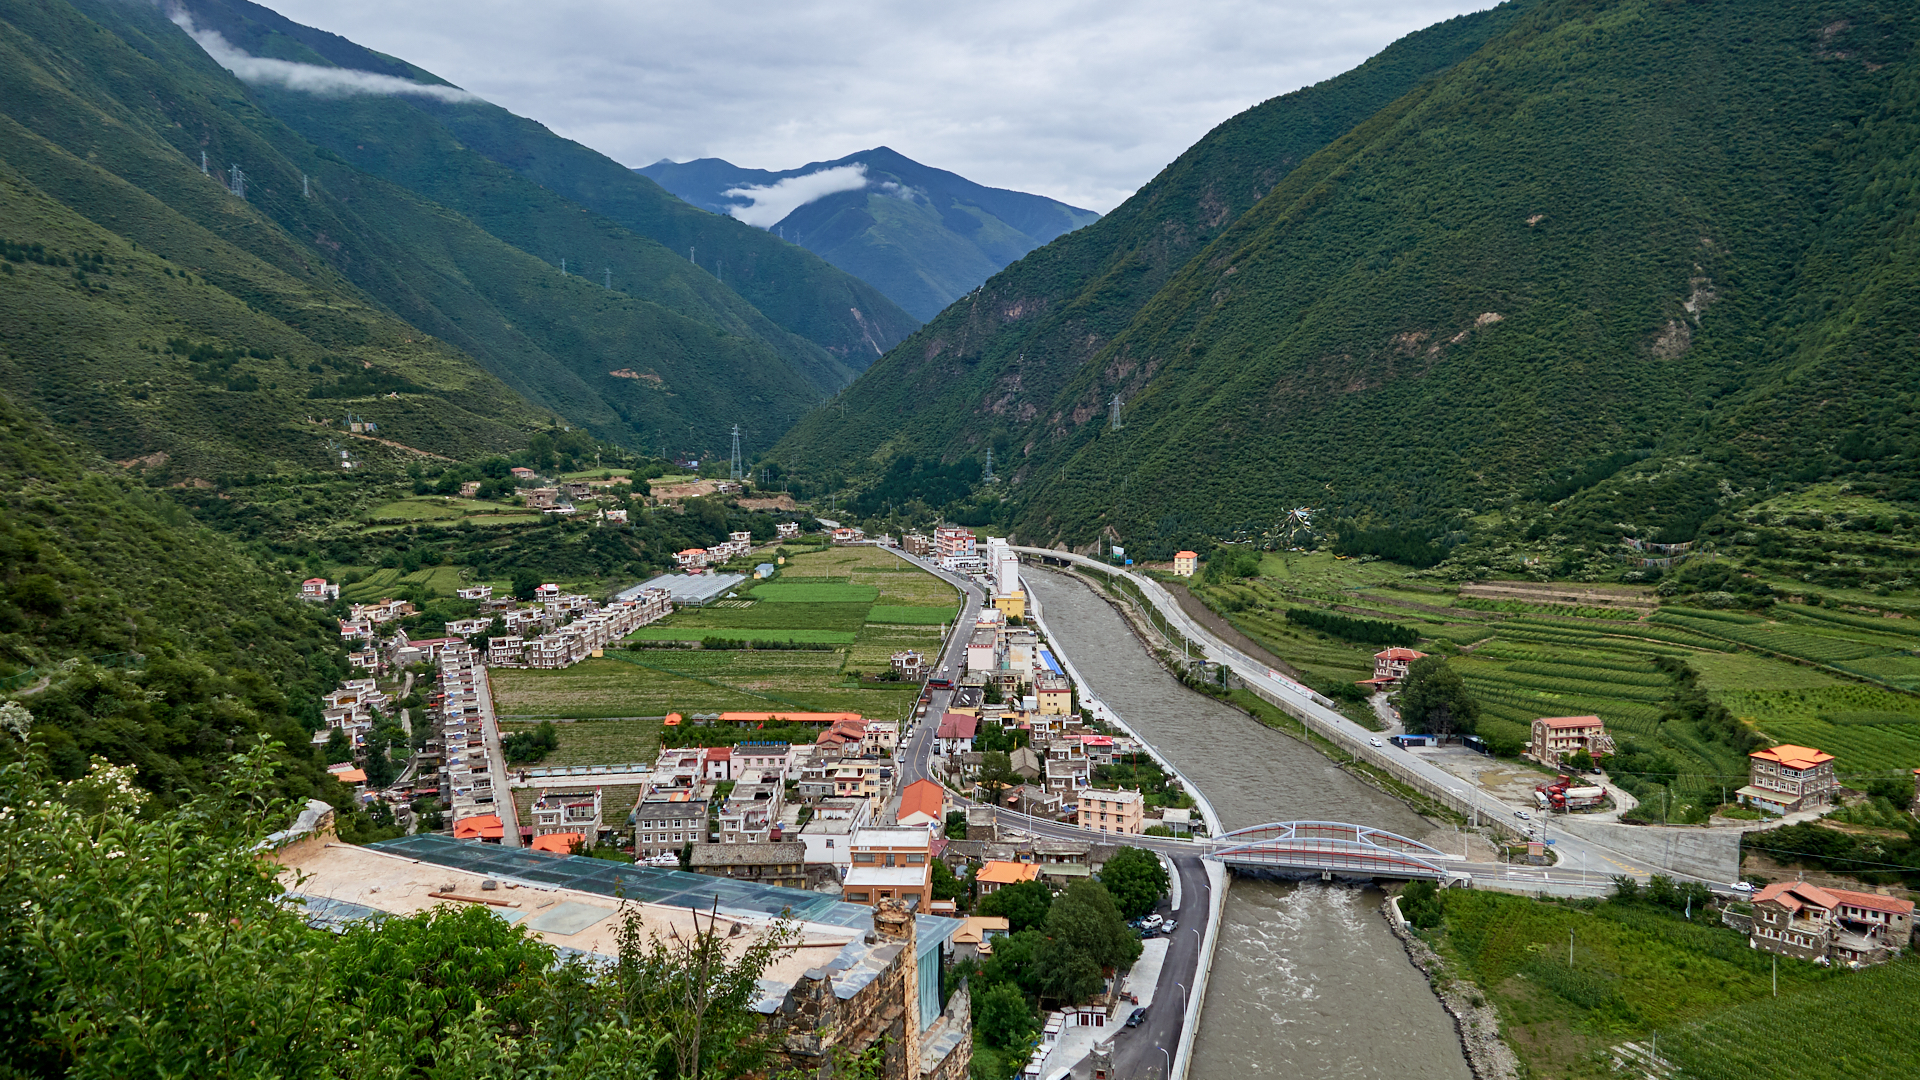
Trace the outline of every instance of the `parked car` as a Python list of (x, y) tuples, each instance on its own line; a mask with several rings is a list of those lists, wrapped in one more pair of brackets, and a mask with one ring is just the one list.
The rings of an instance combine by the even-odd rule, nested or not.
[(1142, 926), (1149, 928), (1157, 927), (1162, 923), (1163, 919), (1159, 914), (1155, 913), (1145, 917), (1142, 922)]
[(1140, 1007), (1132, 1010), (1132, 1011), (1124, 1026), (1128, 1028), (1138, 1027), (1145, 1019), (1147, 1012), (1147, 1007)]
[(1160, 928), (1164, 933), (1171, 934), (1177, 930), (1178, 926), (1177, 922), (1168, 919)]

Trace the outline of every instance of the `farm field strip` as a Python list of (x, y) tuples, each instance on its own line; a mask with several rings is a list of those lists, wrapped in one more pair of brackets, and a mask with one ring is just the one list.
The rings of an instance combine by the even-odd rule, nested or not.
[[(570, 723), (555, 724), (559, 745), (541, 761), (525, 767), (555, 767), (639, 763), (651, 763), (657, 756), (662, 725), (660, 720), (620, 719), (588, 719)], [(537, 726), (537, 721), (502, 721), (498, 724), (503, 734), (531, 730)], [(585, 777), (571, 782), (589, 782)], [(556, 784), (566, 784), (569, 780), (559, 780)]]
[(855, 642), (857, 635), (854, 631), (816, 630), (792, 628), (731, 628), (704, 626), (655, 626), (639, 627), (623, 640), (634, 641), (698, 641), (708, 638), (780, 643), (786, 642), (849, 645)]
[(958, 614), (958, 608), (922, 606), (874, 604), (869, 610), (866, 621), (870, 624), (884, 624), (910, 626), (941, 626), (954, 620)]

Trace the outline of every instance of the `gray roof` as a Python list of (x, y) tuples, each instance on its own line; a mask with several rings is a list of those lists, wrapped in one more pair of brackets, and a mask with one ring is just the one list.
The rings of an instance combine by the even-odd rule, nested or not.
[(642, 802), (636, 805), (634, 812), (634, 820), (650, 820), (692, 818), (703, 820), (708, 816), (706, 803), (702, 800), (672, 802), (668, 801)]
[(660, 588), (668, 590), (674, 603), (679, 604), (704, 605), (746, 580), (746, 576), (738, 574), (664, 574), (616, 594), (616, 600), (635, 598), (646, 588)]
[(799, 866), (805, 862), (806, 845), (802, 842), (767, 842), (742, 844), (695, 844), (692, 854), (691, 865), (698, 867), (781, 865)]

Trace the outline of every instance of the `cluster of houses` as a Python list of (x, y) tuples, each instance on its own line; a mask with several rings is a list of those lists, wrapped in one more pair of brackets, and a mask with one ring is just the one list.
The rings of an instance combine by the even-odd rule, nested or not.
[[(676, 553), (675, 560), (680, 569), (690, 573), (701, 573), (711, 566), (717, 566), (751, 554), (753, 545), (751, 531), (736, 531), (729, 533), (728, 540), (709, 548), (689, 548)], [(798, 526), (791, 523), (782, 523), (791, 526), (797, 534)]]
[[(486, 663), (491, 666), (555, 669), (568, 667), (600, 652), (633, 631), (665, 617), (674, 610), (670, 592), (659, 588), (643, 589), (596, 607), (590, 597), (577, 595), (561, 596), (556, 585), (542, 584), (536, 592), (549, 597), (536, 609), (523, 613), (511, 609), (500, 613), (508, 633), (487, 638)], [(529, 625), (553, 628), (533, 638), (524, 631)], [(506, 618), (521, 613), (519, 621)]]
[(975, 534), (967, 528), (956, 526), (943, 526), (935, 529), (931, 536), (923, 534), (907, 534), (902, 538), (901, 548), (912, 555), (933, 561), (948, 571), (971, 574), (988, 572), (989, 568), (988, 560), (984, 558)]

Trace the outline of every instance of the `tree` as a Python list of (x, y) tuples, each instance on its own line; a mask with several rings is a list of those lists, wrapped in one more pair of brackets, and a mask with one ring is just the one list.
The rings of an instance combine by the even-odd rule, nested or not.
[(350, 762), (354, 756), (350, 739), (343, 728), (335, 727), (329, 734), (325, 747), (325, 755), (328, 764)]
[(1408, 669), (1398, 703), (1405, 726), (1410, 733), (1427, 733), (1441, 736), (1472, 733), (1480, 708), (1460, 676), (1442, 657), (1430, 656), (1413, 662)]
[(956, 810), (947, 813), (944, 822), (944, 833), (948, 839), (961, 840), (966, 840), (967, 818), (966, 811)]
[(644, 923), (637, 909), (626, 909), (616, 933), (620, 953), (611, 973), (633, 1016), (644, 1017), (665, 1036), (677, 1075), (682, 1080), (743, 1075), (761, 1067), (770, 1039), (750, 1006), (761, 996), (757, 980), (795, 935), (791, 922), (782, 918), (736, 954), (729, 935), (718, 929), (717, 903), (701, 926), (701, 913), (694, 911), (695, 932), (667, 943), (654, 933), (642, 938)]
[(1399, 897), (1402, 916), (1416, 928), (1431, 929), (1440, 925), (1444, 909), (1437, 887), (1433, 882), (1416, 880), (1408, 884)]
[(1074, 884), (1052, 902), (1046, 917), (1044, 930), (1050, 941), (1086, 955), (1099, 968), (1122, 968), (1132, 963), (1142, 953), (1142, 943), (1114, 902), (1110, 893), (1099, 881), (1082, 881)]
[(983, 754), (980, 768), (975, 781), (983, 791), (986, 801), (998, 806), (1002, 793), (1009, 788), (1018, 786), (1025, 781), (1012, 767), (1009, 753), (1002, 751), (991, 751)]
[(1128, 918), (1139, 918), (1151, 912), (1171, 886), (1168, 872), (1157, 855), (1140, 848), (1122, 847), (1104, 865), (1099, 877), (1121, 913)]
[(1040, 926), (1048, 917), (1054, 899), (1051, 891), (1045, 884), (1038, 881), (1026, 881), (1005, 886), (981, 899), (977, 907), (977, 913), (986, 916), (1000, 916), (1009, 919), (1010, 931), (1014, 933)]
[(999, 1049), (1023, 1048), (1038, 1030), (1033, 1009), (1020, 989), (1012, 983), (987, 984), (973, 997), (972, 1006), (975, 1029), (990, 1046)]
[(521, 569), (513, 571), (511, 581), (514, 596), (521, 599), (528, 599), (532, 598), (538, 586), (543, 583), (540, 574), (530, 570)]
[(967, 892), (967, 883), (952, 873), (943, 860), (934, 859), (931, 866), (931, 884), (933, 899), (959, 901)]

